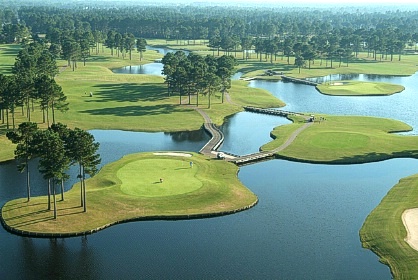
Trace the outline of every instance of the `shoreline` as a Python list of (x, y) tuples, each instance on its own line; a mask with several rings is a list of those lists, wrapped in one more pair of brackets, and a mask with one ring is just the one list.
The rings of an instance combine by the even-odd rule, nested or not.
[(64, 238), (81, 236), (88, 235), (95, 233), (115, 225), (132, 222), (143, 221), (158, 221), (156, 220), (164, 221), (189, 220), (196, 219), (200, 219), (213, 218), (223, 216), (230, 215), (247, 210), (257, 205), (259, 201), (257, 196), (256, 201), (249, 205), (233, 210), (210, 213), (175, 215), (172, 216), (168, 215), (156, 215), (130, 218), (108, 223), (99, 227), (89, 230), (78, 232), (59, 233), (47, 232), (35, 232), (20, 230), (12, 227), (8, 225), (3, 218), (2, 214), (4, 205), (0, 208), (0, 221), (4, 229), (9, 232), (17, 235), (26, 237), (45, 238)]

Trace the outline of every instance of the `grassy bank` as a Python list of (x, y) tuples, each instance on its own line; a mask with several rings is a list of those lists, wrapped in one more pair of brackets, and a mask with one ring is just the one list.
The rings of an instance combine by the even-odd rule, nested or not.
[[(120, 221), (157, 217), (165, 219), (190, 216), (226, 214), (241, 210), (253, 205), (257, 202), (257, 198), (253, 193), (243, 186), (236, 176), (239, 167), (227, 162), (218, 160), (211, 160), (198, 154), (188, 153), (191, 157), (163, 153), (156, 155), (152, 153), (144, 153), (125, 156), (120, 160), (107, 165), (93, 178), (87, 181), (87, 212), (83, 213), (80, 204), (80, 190), (78, 184), (65, 194), (65, 201), (58, 201), (58, 218), (54, 221), (52, 211), (47, 211), (47, 197), (34, 197), (28, 204), (24, 198), (7, 202), (2, 209), (3, 219), (8, 226), (16, 230), (41, 233), (69, 233), (90, 231)], [(190, 167), (189, 161), (193, 161), (193, 167)], [(159, 178), (164, 178), (161, 184)]]
[[(278, 156), (294, 160), (311, 162), (316, 163), (336, 163), (343, 164), (360, 163), (378, 161), (391, 158), (396, 158), (407, 157), (414, 158), (418, 157), (418, 142), (416, 136), (407, 136), (394, 134), (390, 132), (409, 131), (411, 127), (401, 122), (389, 119), (369, 117), (345, 116), (315, 115), (316, 120), (314, 124), (300, 133), (293, 143), (289, 147), (282, 151), (278, 152)], [(276, 139), (271, 142), (263, 146), (261, 150), (271, 150), (282, 145), (294, 130), (303, 125), (303, 121), (299, 120), (292, 124), (275, 128), (272, 132), (272, 136)]]
[[(74, 72), (65, 61), (57, 61), (61, 71), (56, 80), (62, 87), (68, 99), (70, 110), (65, 113), (56, 112), (56, 120), (66, 124), (70, 127), (78, 127), (84, 129), (116, 129), (136, 131), (179, 131), (196, 130), (200, 128), (204, 122), (201, 116), (189, 106), (179, 106), (179, 96), (168, 96), (166, 86), (162, 77), (150, 75), (114, 74), (110, 69), (118, 68), (131, 65), (137, 65), (151, 62), (162, 56), (154, 51), (145, 51), (143, 60), (139, 62), (139, 56), (136, 52), (131, 60), (127, 57), (123, 58), (115, 54), (112, 56), (109, 49), (104, 48), (102, 52), (89, 58), (85, 66), (80, 61)], [(251, 104), (255, 106), (266, 107), (275, 107), (284, 106), (282, 102), (266, 91), (247, 87), (247, 82), (239, 81), (234, 81), (230, 90), (232, 103), (222, 102), (220, 92), (211, 97), (211, 108), (207, 110), (209, 99), (203, 96), (199, 97), (199, 106), (204, 109), (216, 124), (221, 125), (225, 117), (240, 111), (243, 105)], [(11, 159), (13, 155), (13, 144), (4, 144), (0, 153), (0, 161)], [(10, 57), (0, 56), (0, 64), (5, 65), (5, 69), (10, 69), (14, 62)], [(31, 116), (33, 121), (42, 122), (41, 111), (37, 107)], [(6, 124), (0, 124), (0, 143), (7, 143), (5, 136)], [(4, 52), (17, 54), (17, 46), (11, 45), (6, 45), (2, 48)], [(18, 112), (16, 118), (17, 124), (27, 119)], [(91, 91), (94, 97), (88, 96)], [(41, 127), (46, 125), (40, 123)]]
[(404, 240), (406, 237), (407, 233), (402, 221), (402, 214), (405, 210), (417, 207), (418, 187), (418, 175), (414, 175), (400, 180), (398, 184), (393, 187), (383, 199), (379, 205), (374, 209), (366, 219), (360, 231), (360, 237), (364, 247), (371, 250), (379, 256), (381, 262), (387, 264), (390, 268), (395, 279), (418, 279), (418, 252), (412, 249)]
[(323, 94), (327, 95), (342, 96), (373, 96), (390, 95), (401, 92), (405, 89), (403, 86), (388, 83), (374, 82), (347, 81), (339, 81), (332, 83), (324, 83), (316, 86), (317, 90)]

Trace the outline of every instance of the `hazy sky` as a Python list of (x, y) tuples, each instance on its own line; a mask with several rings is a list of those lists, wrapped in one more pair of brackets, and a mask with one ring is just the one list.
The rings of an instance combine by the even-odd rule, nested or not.
[(363, 5), (368, 5), (370, 4), (378, 6), (387, 5), (395, 6), (404, 5), (418, 5), (416, 0), (232, 0), (228, 1), (222, 0), (178, 0), (156, 0), (159, 2), (177, 2), (188, 3), (199, 2), (206, 3), (210, 2), (215, 3), (222, 3), (226, 4), (231, 3), (252, 3), (265, 4), (270, 3), (278, 5), (289, 6), (293, 4), (297, 4), (298, 5), (303, 4), (309, 6), (320, 6), (321, 4), (336, 5), (356, 6)]

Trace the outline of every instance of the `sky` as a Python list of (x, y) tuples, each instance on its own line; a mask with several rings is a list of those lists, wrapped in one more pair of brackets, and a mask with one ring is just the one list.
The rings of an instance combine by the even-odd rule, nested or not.
[(271, 3), (277, 5), (289, 6), (294, 4), (298, 5), (315, 6), (320, 6), (321, 4), (334, 5), (360, 6), (369, 5), (379, 5), (377, 6), (388, 5), (396, 6), (403, 5), (414, 5), (418, 6), (417, 0), (231, 0), (227, 1), (223, 0), (175, 0), (156, 0), (159, 2), (174, 3), (172, 2), (187, 3), (197, 3), (195, 2), (208, 3), (212, 2), (215, 3), (234, 3), (232, 2), (241, 3), (249, 3), (264, 4)]

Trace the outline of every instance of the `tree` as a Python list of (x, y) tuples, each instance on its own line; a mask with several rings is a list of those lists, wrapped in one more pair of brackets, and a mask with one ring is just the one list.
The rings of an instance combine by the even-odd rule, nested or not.
[(37, 79), (35, 83), (35, 87), (37, 94), (37, 96), (40, 100), (41, 108), (44, 113), (44, 123), (45, 121), (45, 112), (46, 114), (46, 121), (49, 127), (49, 115), (48, 110), (51, 109), (52, 117), (52, 123), (55, 123), (55, 110), (60, 110), (58, 111), (64, 112), (68, 110), (68, 102), (66, 101), (67, 97), (64, 94), (61, 87), (56, 83), (54, 79), (46, 76), (42, 76)]
[(220, 90), (220, 86), (221, 82), (220, 78), (215, 74), (213, 73), (208, 73), (206, 77), (206, 85), (207, 91), (206, 93), (208, 97), (208, 108), (212, 107), (211, 106), (211, 97), (216, 91)]
[(79, 167), (79, 173), (81, 197), (81, 207), (82, 205), (85, 213), (87, 211), (86, 202), (86, 187), (85, 180), (86, 174), (93, 176), (98, 172), (97, 165), (100, 164), (101, 160), (100, 156), (97, 152), (99, 147), (99, 143), (95, 142), (94, 136), (88, 132), (77, 128), (73, 129), (69, 131), (67, 146), (69, 157), (73, 163), (78, 163)]
[(12, 128), (15, 129), (15, 111), (17, 107), (22, 106), (24, 97), (21, 90), (20, 86), (18, 83), (15, 75), (11, 75), (9, 76), (3, 76), (2, 91), (3, 92), (2, 101), (3, 105), (6, 110), (6, 128), (9, 129), (9, 111), (12, 115)]
[(69, 161), (65, 154), (65, 150), (64, 143), (57, 132), (56, 133), (50, 129), (45, 130), (38, 130), (34, 135), (31, 145), (37, 151), (39, 158), (39, 171), (43, 174), (43, 178), (48, 181), (48, 210), (51, 210), (51, 183), (52, 185), (52, 190), (54, 210), (54, 219), (57, 219), (56, 188), (56, 184), (67, 177), (65, 171), (69, 166)]
[(36, 152), (31, 148), (30, 144), (33, 140), (33, 136), (38, 129), (37, 124), (32, 122), (25, 122), (21, 123), (16, 131), (11, 131), (6, 134), (7, 138), (13, 143), (17, 145), (15, 152), (15, 159), (19, 162), (17, 166), (20, 173), (26, 170), (27, 194), (28, 201), (30, 201), (31, 194), (30, 184), (30, 180), (29, 161)]
[(216, 73), (220, 80), (222, 96), (222, 104), (224, 101), (224, 95), (227, 90), (227, 89), (231, 88), (231, 77), (233, 73), (234, 67), (235, 67), (237, 63), (234, 57), (230, 56), (223, 56), (217, 59), (217, 69)]
[(141, 38), (139, 38), (138, 40), (137, 38), (136, 44), (137, 50), (140, 54), (140, 61), (142, 61), (143, 57), (143, 52), (147, 51), (146, 50), (147, 41), (145, 39)]
[(299, 74), (300, 72), (301, 66), (302, 68), (305, 64), (305, 61), (302, 56), (298, 55), (300, 56), (296, 56), (295, 60), (295, 64), (298, 68), (299, 70)]

